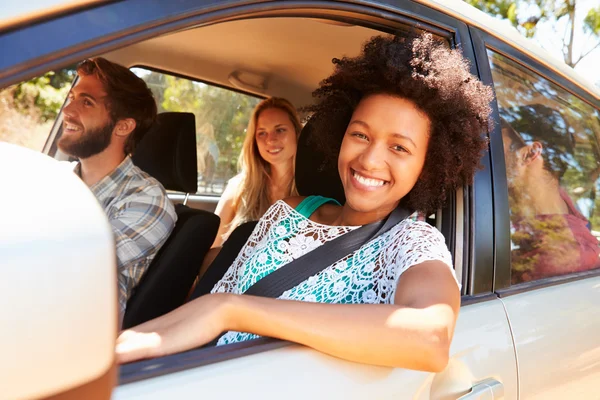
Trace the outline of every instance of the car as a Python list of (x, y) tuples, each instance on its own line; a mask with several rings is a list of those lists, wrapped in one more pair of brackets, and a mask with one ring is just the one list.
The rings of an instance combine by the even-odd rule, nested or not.
[[(41, 155), (9, 145), (0, 145), (0, 181), (4, 190), (2, 239), (0, 261), (3, 305), (2, 320), (11, 321), (2, 335), (2, 395), (11, 398), (74, 398), (155, 399), (193, 397), (260, 398), (566, 399), (597, 399), (597, 383), (600, 378), (600, 249), (593, 233), (600, 230), (600, 166), (600, 90), (559, 61), (521, 37), (516, 30), (464, 3), (447, 0), (375, 0), (329, 1), (189, 0), (169, 1), (124, 0), (60, 2), (43, 9), (19, 11), (0, 21), (0, 89), (97, 55), (132, 68), (154, 91), (161, 112), (194, 112), (197, 153), (193, 192), (169, 191), (170, 199), (194, 209), (213, 211), (225, 184), (234, 173), (246, 118), (255, 103), (266, 96), (284, 96), (297, 105), (312, 103), (311, 91), (332, 71), (331, 58), (357, 55), (362, 43), (374, 35), (425, 31), (461, 50), (471, 64), (471, 72), (496, 91), (492, 106), (495, 126), (489, 133), (489, 149), (472, 185), (456, 191), (447, 206), (426, 219), (441, 231), (454, 258), (455, 272), (462, 285), (461, 308), (446, 370), (436, 373), (370, 366), (337, 359), (297, 344), (266, 338), (217, 347), (208, 347), (120, 366), (116, 383), (113, 346), (117, 334), (115, 276), (108, 227), (84, 185), (52, 159), (68, 160), (55, 146), (62, 130), (60, 113), (50, 131)], [(543, 188), (553, 187), (568, 209), (564, 214), (541, 212), (525, 219), (522, 215), (544, 193), (539, 181), (525, 181), (529, 174), (517, 176), (517, 162), (503, 129), (508, 123), (525, 144), (540, 142), (547, 166), (558, 173)], [(214, 99), (214, 103), (184, 104), (186, 98)], [(586, 246), (586, 266), (580, 252)]]

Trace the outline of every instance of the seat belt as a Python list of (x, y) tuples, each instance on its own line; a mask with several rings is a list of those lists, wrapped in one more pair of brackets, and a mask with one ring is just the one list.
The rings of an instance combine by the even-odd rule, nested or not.
[(406, 209), (397, 206), (386, 219), (362, 226), (352, 231), (342, 235), (322, 245), (285, 265), (256, 282), (243, 293), (245, 294), (273, 298), (278, 298), (286, 291), (296, 286), (312, 276), (317, 274), (336, 262), (358, 250), (361, 246), (389, 230), (412, 214)]

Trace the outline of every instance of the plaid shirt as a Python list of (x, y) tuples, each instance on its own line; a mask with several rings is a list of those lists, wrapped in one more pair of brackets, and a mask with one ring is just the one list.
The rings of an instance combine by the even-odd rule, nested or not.
[[(116, 251), (118, 262), (119, 305), (122, 319), (124, 314), (127, 301), (158, 251), (167, 239), (174, 228), (177, 216), (173, 205), (167, 196), (164, 188), (157, 180), (135, 166), (128, 155), (115, 170), (95, 184), (89, 188), (96, 197), (108, 216), (116, 241)], [(76, 164), (74, 171), (80, 176), (80, 163)]]

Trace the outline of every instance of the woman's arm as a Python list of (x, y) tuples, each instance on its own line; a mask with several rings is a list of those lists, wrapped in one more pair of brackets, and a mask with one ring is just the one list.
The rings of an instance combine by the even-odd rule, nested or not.
[(223, 236), (229, 229), (229, 224), (231, 223), (235, 216), (236, 211), (235, 202), (241, 181), (238, 175), (230, 180), (221, 196), (214, 213), (220, 217), (220, 223), (216, 238), (211, 248), (221, 247), (224, 241)]
[(328, 354), (351, 361), (370, 364), (433, 371), (441, 371), (448, 362), (449, 348), (460, 303), (460, 294), (452, 273), (446, 265), (437, 261), (430, 261), (408, 269), (401, 277), (393, 305), (340, 305), (291, 301), (283, 301), (247, 296), (239, 296), (232, 301), (230, 329), (283, 339), (303, 344)]
[(224, 331), (231, 330), (243, 331), (297, 342), (342, 359), (369, 364), (433, 371), (441, 371), (448, 362), (449, 348), (460, 303), (460, 294), (452, 273), (446, 265), (438, 261), (429, 261), (412, 267), (402, 274), (393, 305), (349, 305), (310, 303), (295, 301), (271, 299), (243, 295), (219, 294), (204, 296), (162, 317), (125, 332), (119, 337), (117, 349), (120, 362), (174, 353), (205, 344)]

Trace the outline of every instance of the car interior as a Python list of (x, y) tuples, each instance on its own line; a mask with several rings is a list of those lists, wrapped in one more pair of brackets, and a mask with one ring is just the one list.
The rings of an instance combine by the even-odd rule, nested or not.
[[(131, 327), (169, 312), (184, 303), (188, 293), (199, 271), (200, 265), (216, 236), (220, 221), (218, 216), (213, 213), (177, 204), (176, 211), (178, 217), (175, 228), (166, 242), (162, 247), (128, 301), (123, 321), (123, 329)], [(194, 116), (190, 113), (161, 113), (153, 126), (140, 143), (132, 159), (136, 165), (160, 181), (166, 189), (188, 193), (194, 193), (197, 188), (197, 175)]]
[[(100, 56), (128, 67), (158, 71), (261, 98), (276, 96), (288, 98), (297, 108), (312, 103), (312, 92), (333, 70), (332, 57), (357, 56), (363, 43), (375, 35), (407, 32), (411, 27), (400, 25), (393, 31), (383, 25), (361, 26), (330, 19), (287, 17), (273, 17), (238, 20), (188, 29), (143, 41)], [(213, 212), (219, 197), (197, 193), (198, 173), (196, 147), (198, 131), (193, 114), (188, 112), (161, 112), (151, 130), (140, 143), (133, 158), (134, 163), (161, 182), (177, 206), (178, 221), (173, 232), (156, 257), (128, 302), (122, 328), (128, 328), (169, 312), (187, 301), (203, 259), (213, 242), (219, 226), (219, 219)], [(311, 139), (311, 126), (308, 122), (300, 135), (296, 160), (296, 181), (300, 195), (321, 194), (343, 202), (344, 195), (337, 171), (322, 170), (325, 153)], [(251, 222), (239, 227), (225, 244), (219, 256), (197, 284), (191, 298), (208, 293), (226, 271), (251, 233), (256, 222)], [(455, 258), (458, 279), (463, 279), (460, 269), (462, 256), (462, 221), (445, 216), (461, 215), (462, 193), (458, 193), (447, 208), (425, 219), (442, 231)], [(61, 130), (60, 116), (47, 143), (47, 152), (60, 160), (65, 157), (55, 146)]]

